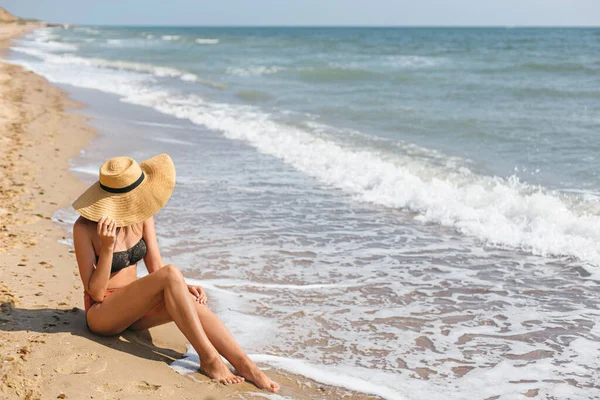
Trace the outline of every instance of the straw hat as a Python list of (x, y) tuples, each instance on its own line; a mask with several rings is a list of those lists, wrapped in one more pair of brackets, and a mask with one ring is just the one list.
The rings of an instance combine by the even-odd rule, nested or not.
[(117, 157), (109, 159), (100, 168), (100, 180), (88, 188), (73, 204), (73, 208), (86, 219), (97, 222), (102, 216), (109, 216), (115, 220), (118, 227), (130, 225), (141, 222), (157, 213), (167, 202), (172, 193), (175, 183), (175, 168), (169, 154), (161, 154), (139, 163), (128, 157)]

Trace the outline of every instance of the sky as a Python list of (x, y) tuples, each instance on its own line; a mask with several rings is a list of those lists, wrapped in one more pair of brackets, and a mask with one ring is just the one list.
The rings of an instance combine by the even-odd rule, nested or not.
[(189, 25), (264, 26), (268, 25), (283, 26), (293, 25), (308, 26), (448, 26), (600, 26), (600, 0), (215, 0), (211, 1), (191, 0), (0, 0), (0, 6), (20, 17), (41, 19), (46, 21), (96, 25)]

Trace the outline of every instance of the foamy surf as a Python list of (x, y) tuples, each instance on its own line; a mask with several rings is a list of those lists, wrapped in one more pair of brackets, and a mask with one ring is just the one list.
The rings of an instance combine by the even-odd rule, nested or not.
[[(263, 354), (250, 354), (249, 357), (255, 362), (270, 365), (270, 366), (310, 378), (317, 382), (330, 385), (344, 388), (362, 393), (371, 394), (390, 400), (405, 400), (409, 398), (403, 395), (399, 392), (389, 387), (386, 382), (392, 382), (397, 381), (398, 377), (390, 374), (374, 374), (372, 370), (359, 370), (360, 376), (347, 375), (343, 368), (319, 366), (313, 365), (305, 361)], [(193, 373), (197, 370), (199, 363), (199, 358), (196, 352), (188, 345), (188, 350), (183, 359), (172, 362), (171, 367), (179, 373), (185, 375)], [(356, 369), (352, 371), (356, 374)]]
[(62, 72), (58, 66), (64, 64), (145, 72), (161, 77), (182, 77), (186, 74), (176, 69), (129, 62), (89, 59), (68, 55), (47, 54), (37, 50), (18, 47), (13, 49), (44, 59), (44, 64), (29, 64), (30, 68), (55, 81), (99, 90), (123, 96), (123, 101), (150, 107), (161, 112), (219, 131), (232, 140), (242, 140), (264, 153), (276, 157), (325, 183), (354, 195), (357, 200), (418, 213), (416, 218), (425, 223), (435, 223), (453, 227), (465, 234), (477, 237), (489, 245), (510, 247), (545, 256), (560, 257), (573, 257), (596, 266), (600, 266), (600, 216), (591, 213), (593, 205), (574, 196), (524, 184), (517, 179), (485, 176), (440, 168), (400, 154), (389, 154), (370, 148), (368, 143), (361, 149), (339, 144), (335, 140), (318, 138), (311, 131), (280, 123), (256, 107), (208, 102), (196, 95), (183, 95), (176, 92), (156, 90), (142, 81), (137, 84), (120, 80), (112, 83), (110, 75), (97, 76), (92, 69), (76, 77)]
[(285, 70), (285, 68), (280, 66), (251, 66), (253, 67), (237, 68), (231, 67), (227, 68), (226, 73), (234, 75), (247, 77), (248, 76), (255, 76), (269, 74), (275, 74), (281, 71)]
[[(154, 65), (150, 64), (122, 61), (109, 60), (98, 58), (84, 58), (68, 54), (49, 54), (38, 50), (17, 46), (10, 49), (19, 52), (41, 58), (56, 64), (64, 64), (88, 66), (103, 68), (108, 68), (117, 70), (141, 72), (150, 74), (159, 77), (165, 77), (178, 78), (184, 81), (191, 82), (198, 82), (199, 78), (195, 75), (191, 73), (179, 70), (175, 68)], [(118, 41), (119, 44), (123, 42)]]
[(220, 42), (219, 39), (205, 38), (198, 38), (194, 40), (197, 44), (210, 45), (218, 44)]

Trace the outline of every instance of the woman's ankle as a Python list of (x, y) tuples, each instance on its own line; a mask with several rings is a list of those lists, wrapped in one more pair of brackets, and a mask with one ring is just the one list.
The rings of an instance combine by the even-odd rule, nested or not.
[(237, 371), (241, 373), (248, 373), (254, 371), (257, 367), (255, 363), (248, 357), (247, 356), (242, 358), (238, 361), (236, 363), (234, 366)]
[(208, 353), (201, 356), (199, 356), (201, 365), (213, 364), (221, 362), (222, 363), (223, 361), (219, 353), (215, 351), (214, 353)]

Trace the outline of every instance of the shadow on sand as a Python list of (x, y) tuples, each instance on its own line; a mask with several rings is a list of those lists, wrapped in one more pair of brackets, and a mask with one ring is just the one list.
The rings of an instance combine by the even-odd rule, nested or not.
[(172, 349), (164, 348), (156, 346), (149, 331), (132, 331), (126, 330), (119, 335), (107, 337), (94, 334), (87, 328), (84, 311), (78, 308), (68, 309), (54, 309), (50, 308), (36, 309), (25, 309), (9, 307), (4, 302), (0, 316), (0, 331), (11, 332), (24, 331), (50, 334), (57, 333), (69, 333), (74, 336), (80, 336), (110, 348), (151, 360), (160, 361), (169, 364), (175, 360), (182, 358), (183, 354)]

